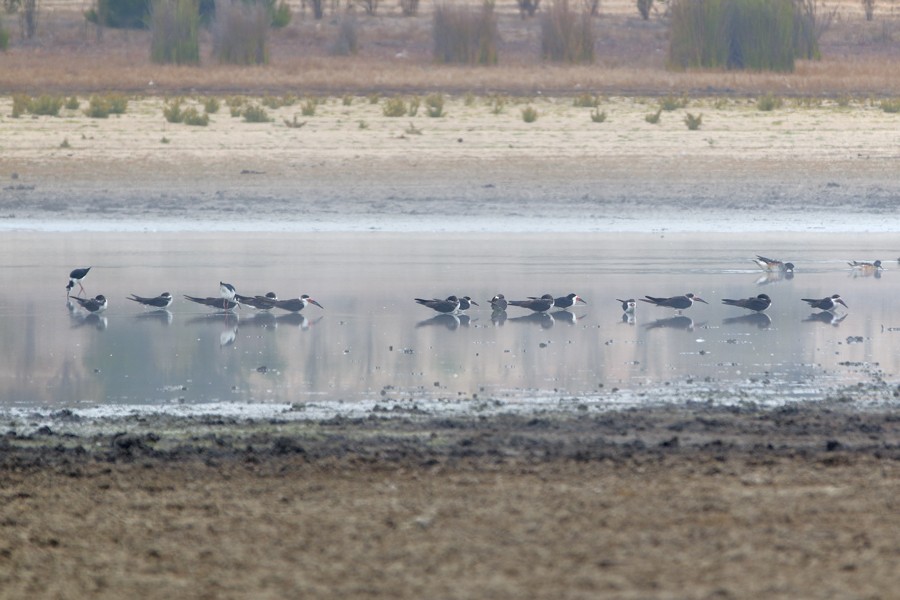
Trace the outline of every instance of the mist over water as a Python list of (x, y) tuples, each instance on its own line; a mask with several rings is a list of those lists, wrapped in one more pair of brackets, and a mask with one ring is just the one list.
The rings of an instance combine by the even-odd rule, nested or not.
[[(221, 402), (282, 403), (490, 399), (595, 397), (616, 390), (639, 394), (697, 380), (735, 393), (808, 395), (825, 386), (868, 380), (875, 371), (890, 379), (900, 370), (900, 319), (895, 316), (899, 277), (890, 235), (768, 234), (745, 236), (706, 234), (499, 234), (13, 233), (4, 235), (0, 263), (0, 404), (6, 407), (71, 407)], [(245, 296), (275, 291), (281, 299), (309, 294), (325, 307), (309, 306), (299, 314), (258, 312), (246, 306), (232, 314), (219, 314), (183, 299), (183, 295), (218, 296), (219, 281), (230, 282)], [(488, 299), (500, 292), (510, 299), (577, 293), (588, 303), (542, 316), (511, 306), (504, 315), (492, 315)], [(83, 283), (88, 295), (105, 294), (110, 308), (98, 318), (67, 307), (65, 287), (71, 268), (94, 266)], [(678, 295), (690, 291), (708, 300), (681, 313), (639, 302), (633, 319), (623, 314), (617, 299)], [(480, 304), (459, 317), (439, 315), (412, 299), (469, 295)], [(796, 263), (794, 278), (768, 277), (750, 261), (757, 253)], [(774, 304), (762, 315), (721, 304), (721, 298), (744, 298), (768, 293)], [(168, 290), (176, 299), (168, 311), (151, 311), (125, 298), (131, 293), (152, 297)], [(800, 298), (819, 298), (839, 292), (850, 307), (831, 314), (810, 309)], [(887, 269), (878, 277), (851, 272), (846, 260), (884, 260)]]

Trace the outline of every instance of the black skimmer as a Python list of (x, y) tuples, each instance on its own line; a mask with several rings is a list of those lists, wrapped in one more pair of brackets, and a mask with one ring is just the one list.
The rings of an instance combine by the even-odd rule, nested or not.
[(522, 307), (537, 312), (546, 312), (555, 305), (555, 298), (550, 294), (544, 294), (539, 298), (531, 297), (527, 300), (514, 300), (508, 301), (508, 305)]
[(794, 264), (790, 262), (783, 262), (779, 260), (768, 258), (758, 255), (753, 261), (764, 270), (768, 271), (789, 272), (793, 272), (794, 268)]
[(97, 296), (94, 298), (84, 298), (69, 296), (81, 305), (81, 307), (91, 313), (99, 313), (106, 310), (108, 303), (106, 298), (102, 294)]
[(769, 296), (765, 294), (759, 294), (758, 296), (750, 298), (737, 300), (729, 299), (722, 299), (722, 303), (758, 312), (764, 311), (771, 306), (771, 300)]
[(565, 309), (574, 306), (578, 302), (586, 304), (586, 301), (581, 298), (581, 297), (574, 293), (571, 293), (565, 296), (554, 298), (554, 306), (556, 307)]
[(464, 311), (468, 309), (472, 306), (479, 306), (474, 300), (472, 300), (470, 296), (463, 296), (459, 298), (459, 311)]
[(143, 297), (132, 294), (126, 299), (131, 300), (152, 308), (160, 309), (164, 309), (171, 305), (173, 298), (169, 292), (163, 292), (162, 294), (156, 297)]
[(73, 288), (76, 283), (79, 284), (80, 292), (84, 294), (84, 289), (81, 283), (82, 279), (88, 274), (92, 267), (83, 268), (75, 269), (70, 272), (69, 281), (66, 287), (67, 293)]
[(825, 311), (831, 311), (835, 309), (837, 304), (840, 304), (848, 308), (845, 302), (841, 298), (839, 294), (834, 294), (834, 295), (820, 299), (812, 299), (804, 298), (800, 300), (808, 303), (810, 307)]
[(234, 286), (228, 283), (220, 282), (220, 291), (221, 297), (227, 300), (231, 301), (235, 301), (236, 290)]
[(308, 304), (313, 304), (323, 309), (325, 308), (307, 294), (303, 294), (298, 298), (283, 300), (276, 300), (273, 307), (294, 313), (302, 311)]
[(496, 294), (490, 301), (491, 306), (494, 311), (505, 311), (508, 305), (508, 303), (503, 294)]
[(224, 298), (218, 298), (212, 297), (202, 298), (184, 295), (184, 298), (193, 302), (226, 311), (231, 311), (240, 306), (238, 303)]
[(852, 269), (856, 269), (860, 270), (864, 272), (871, 273), (879, 270), (883, 270), (883, 268), (881, 260), (875, 260), (874, 262), (858, 261), (849, 261), (848, 264)]
[(277, 295), (273, 292), (269, 292), (264, 296), (257, 295), (252, 297), (235, 294), (234, 301), (246, 305), (258, 310), (265, 311), (274, 308), (277, 301)]
[(460, 309), (460, 299), (454, 295), (451, 295), (444, 300), (436, 299), (429, 300), (420, 298), (414, 298), (415, 302), (441, 313), (453, 313)]
[(696, 302), (702, 302), (708, 304), (705, 300), (691, 293), (688, 293), (684, 295), (665, 298), (647, 296), (639, 300), (658, 306), (672, 308), (680, 311), (691, 307)]
[(636, 307), (636, 303), (635, 299), (629, 299), (625, 300), (619, 299), (615, 299), (621, 303), (622, 309), (624, 313), (629, 314), (633, 314)]

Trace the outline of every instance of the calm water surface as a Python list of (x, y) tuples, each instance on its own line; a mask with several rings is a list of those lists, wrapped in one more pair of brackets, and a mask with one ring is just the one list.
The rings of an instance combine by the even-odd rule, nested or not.
[[(459, 234), (125, 234), (11, 233), (2, 236), (0, 266), (0, 406), (52, 408), (175, 403), (365, 401), (374, 400), (563, 397), (593, 397), (617, 389), (641, 392), (695, 379), (729, 391), (803, 396), (827, 386), (867, 380), (875, 370), (890, 380), (900, 371), (899, 254), (890, 235), (777, 234), (748, 236), (683, 234), (505, 235)], [(230, 282), (245, 296), (274, 291), (283, 299), (309, 293), (326, 308), (308, 307), (299, 315), (258, 313), (246, 307), (229, 316), (183, 300), (181, 295), (218, 296), (219, 280)], [(576, 292), (589, 304), (538, 318), (511, 306), (504, 318), (492, 318), (488, 299), (500, 291), (510, 298)], [(68, 308), (64, 289), (70, 269), (94, 266), (84, 283), (88, 295), (105, 294), (111, 305), (100, 319)], [(679, 314), (642, 303), (633, 319), (625, 318), (615, 298), (674, 295), (692, 291), (710, 301)], [(413, 302), (414, 297), (442, 297), (468, 294), (481, 304), (459, 318), (443, 317)], [(757, 253), (795, 262), (798, 271), (792, 279), (769, 279), (749, 261)], [(721, 298), (742, 298), (765, 292), (774, 300), (764, 317), (720, 304)], [(850, 307), (834, 316), (809, 309), (800, 297), (821, 297), (840, 292)], [(125, 298), (131, 293), (151, 297), (167, 290), (177, 298), (168, 311), (149, 311)], [(887, 269), (880, 277), (856, 275), (846, 265), (847, 259), (884, 259)]]

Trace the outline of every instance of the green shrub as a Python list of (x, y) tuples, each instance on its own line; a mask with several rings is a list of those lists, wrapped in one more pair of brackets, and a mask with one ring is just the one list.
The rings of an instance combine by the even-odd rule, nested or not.
[(542, 13), (541, 23), (542, 39), (542, 57), (547, 60), (572, 63), (592, 63), (594, 59), (595, 34), (590, 13), (586, 10), (577, 11), (570, 8), (567, 0), (554, 0), (550, 10)]
[(659, 103), (662, 110), (669, 112), (686, 107), (688, 103), (687, 98), (683, 96), (679, 98), (670, 95), (661, 99)]
[(318, 102), (313, 98), (308, 98), (301, 107), (301, 112), (303, 116), (314, 116), (318, 105)]
[(684, 120), (685, 124), (689, 130), (695, 130), (699, 129), (702, 123), (702, 114), (695, 116), (690, 113), (686, 113)]
[(24, 94), (15, 94), (11, 97), (13, 102), (11, 115), (14, 118), (18, 118), (23, 114), (28, 112), (31, 101), (30, 97)]
[(123, 114), (127, 111), (128, 99), (124, 94), (118, 93), (107, 93), (104, 98), (108, 104), (110, 114)]
[(658, 124), (660, 121), (661, 114), (664, 109), (660, 108), (654, 113), (652, 113), (645, 116), (645, 121), (651, 124)]
[(290, 23), (292, 16), (290, 6), (283, 0), (280, 1), (277, 6), (273, 6), (271, 13), (271, 27), (279, 29), (285, 27)]
[(88, 108), (84, 110), (85, 115), (91, 118), (107, 118), (111, 112), (110, 104), (108, 100), (105, 96), (93, 95), (90, 99)]
[(241, 2), (222, 0), (216, 4), (216, 14), (213, 30), (213, 54), (220, 63), (246, 65), (268, 63), (268, 40), (269, 18), (265, 5), (260, 4), (245, 4)]
[(900, 113), (900, 99), (883, 99), (880, 104), (881, 109), (886, 113)]
[(406, 105), (402, 98), (394, 97), (386, 100), (382, 107), (382, 112), (385, 117), (401, 117), (406, 115), (407, 111)]
[(476, 99), (475, 95), (471, 92), (467, 92), (464, 97), (464, 106), (469, 107), (474, 105), (476, 100)]
[(277, 97), (269, 95), (265, 95), (260, 101), (263, 106), (270, 109), (275, 110), (283, 106), (281, 99)]
[(523, 108), (521, 112), (523, 120), (527, 123), (531, 123), (537, 120), (538, 116), (538, 111), (531, 106), (526, 106), (528, 107)]
[(342, 97), (342, 105), (345, 106), (351, 106), (353, 102), (353, 96), (348, 94), (347, 94)]
[(76, 110), (80, 107), (80, 103), (76, 96), (73, 95), (66, 100), (65, 104), (65, 108), (69, 110)]
[(445, 116), (444, 107), (444, 95), (438, 93), (428, 95), (425, 99), (425, 101), (427, 116), (433, 118), (439, 118)]
[(218, 99), (214, 97), (206, 97), (202, 102), (204, 109), (207, 114), (214, 114), (218, 112), (220, 108), (220, 103)]
[(153, 0), (150, 17), (151, 39), (151, 61), (160, 64), (198, 64), (200, 59), (198, 34), (200, 20), (198, 0)]
[(243, 109), (242, 114), (245, 122), (258, 123), (267, 122), (271, 121), (266, 110), (262, 106), (250, 105)]
[(184, 117), (182, 107), (183, 100), (180, 97), (166, 103), (163, 108), (163, 114), (166, 120), (171, 123), (181, 123)]
[(35, 98), (30, 99), (28, 106), (28, 111), (35, 115), (50, 116), (58, 116), (59, 112), (63, 106), (65, 101), (63, 96), (45, 94)]
[(715, 68), (793, 71), (795, 57), (814, 58), (818, 56), (818, 45), (815, 32), (815, 13), (802, 8), (801, 3), (784, 0), (676, 0), (671, 7), (669, 63), (676, 68)]
[(573, 104), (575, 107), (592, 108), (599, 106), (600, 101), (598, 96), (588, 93), (582, 93), (574, 98)]
[(189, 107), (182, 112), (182, 122), (187, 125), (192, 126), (207, 126), (209, 123), (209, 116), (206, 112), (201, 114), (195, 107)]
[(758, 110), (766, 112), (774, 110), (781, 107), (783, 103), (782, 99), (774, 96), (771, 93), (760, 97), (757, 101), (757, 106)]
[(452, 4), (444, 0), (435, 6), (433, 14), (434, 58), (439, 62), (448, 63), (492, 65), (497, 63), (498, 57), (497, 48), (499, 40), (499, 33), (496, 16), (494, 12), (494, 3), (488, 0), (483, 3), (480, 11), (473, 10), (467, 6)]
[(599, 108), (595, 108), (591, 113), (591, 118), (592, 122), (599, 123), (603, 123), (607, 117), (606, 111), (600, 112)]
[(374, 105), (378, 103), (380, 99), (380, 95), (378, 92), (374, 92), (370, 94), (369, 93), (368, 99), (369, 103)]

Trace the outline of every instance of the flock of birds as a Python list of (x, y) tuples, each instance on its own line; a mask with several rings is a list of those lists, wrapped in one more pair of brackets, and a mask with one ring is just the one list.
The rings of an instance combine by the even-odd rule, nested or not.
[[(280, 300), (273, 291), (264, 295), (246, 296), (238, 294), (234, 286), (220, 281), (220, 297), (199, 297), (184, 295), (186, 300), (223, 311), (232, 311), (243, 304), (262, 311), (279, 309), (293, 313), (298, 313), (311, 304), (324, 309), (322, 305), (305, 293), (298, 298)], [(497, 294), (489, 302), (494, 313), (503, 313), (510, 307), (517, 307), (543, 314), (553, 308), (567, 310), (579, 303), (588, 303), (574, 292), (563, 296), (555, 297), (551, 294), (529, 297), (523, 300), (507, 300), (503, 294)], [(66, 288), (68, 298), (77, 303), (90, 314), (99, 314), (107, 309), (108, 299), (101, 294), (91, 298), (70, 295), (76, 284), (84, 294), (82, 281), (88, 274), (92, 267), (71, 270)], [(442, 314), (458, 314), (474, 306), (480, 306), (469, 296), (452, 295), (446, 298), (415, 298), (415, 302)], [(707, 301), (692, 293), (667, 297), (644, 296), (639, 301), (662, 307), (675, 309), (678, 313), (693, 306), (697, 301), (708, 305)], [(760, 294), (754, 297), (739, 299), (722, 299), (722, 303), (758, 313), (765, 311), (771, 306), (773, 300), (766, 294)], [(848, 307), (838, 293), (824, 298), (802, 298), (811, 308), (832, 313), (839, 305)], [(174, 299), (168, 291), (154, 297), (145, 297), (132, 294), (128, 299), (153, 309), (167, 309)], [(758, 256), (752, 260), (766, 272), (793, 273), (795, 267), (793, 263)], [(850, 267), (868, 273), (878, 272), (883, 269), (881, 260), (872, 262), (860, 261), (849, 261)], [(617, 299), (626, 315), (633, 315), (637, 304), (635, 299)]]

